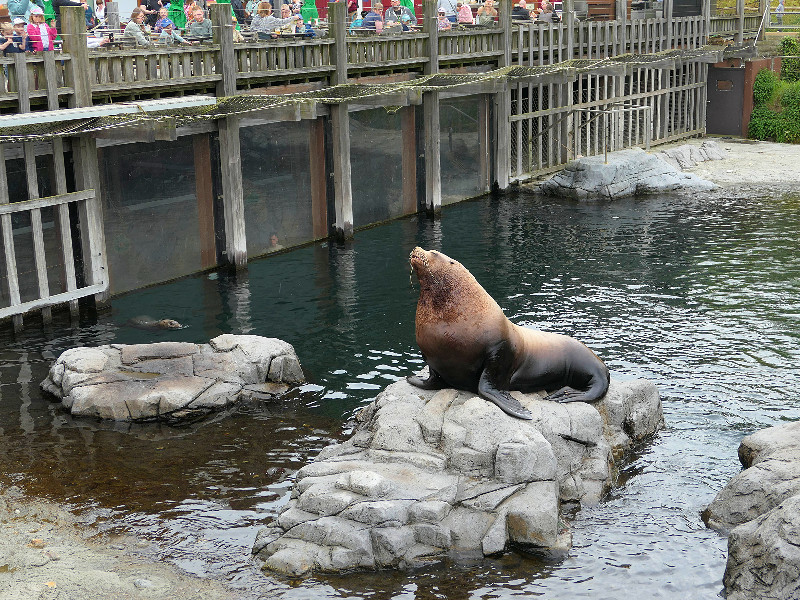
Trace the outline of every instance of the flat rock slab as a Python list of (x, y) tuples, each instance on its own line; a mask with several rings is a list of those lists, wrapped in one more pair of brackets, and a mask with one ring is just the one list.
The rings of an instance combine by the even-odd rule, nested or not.
[(511, 418), (491, 403), (472, 394), (451, 389), (426, 392), (403, 381), (392, 384), (358, 415), (359, 424), (349, 441), (324, 448), (315, 461), (299, 470), (290, 500), (274, 523), (259, 532), (253, 550), (265, 563), (265, 568), (296, 576), (316, 571), (338, 572), (353, 569), (405, 568), (440, 559), (451, 553), (486, 556), (505, 551), (512, 543), (551, 554), (566, 551), (571, 545), (571, 535), (560, 513), (561, 502), (596, 503), (612, 485), (618, 463), (632, 446), (664, 426), (660, 400), (656, 386), (642, 379), (623, 383), (613, 381), (604, 399), (594, 404), (543, 401), (544, 394), (513, 394), (534, 416), (530, 421)]
[(94, 348), (82, 347), (64, 351), (51, 367), (47, 377), (41, 384), (42, 389), (56, 397), (74, 415), (121, 421), (163, 421), (173, 424), (221, 410), (245, 398), (273, 396), (285, 392), (290, 386), (304, 382), (302, 369), (292, 346), (285, 341), (257, 336), (224, 334), (205, 344), (175, 342), (129, 345), (106, 345)]
[(745, 469), (730, 480), (703, 513), (703, 518), (708, 526), (723, 532), (729, 532), (727, 565), (723, 581), (728, 600), (743, 600), (753, 598), (762, 598), (772, 600), (795, 599), (800, 597), (800, 421), (765, 429), (743, 438), (739, 448), (739, 457)]
[(682, 172), (677, 165), (690, 163), (716, 154), (710, 149), (703, 153), (696, 148), (687, 145), (688, 150), (683, 152), (672, 149), (669, 154), (650, 154), (639, 148), (618, 151), (609, 153), (607, 163), (604, 156), (583, 157), (572, 161), (561, 171), (537, 186), (540, 193), (579, 200), (611, 200), (648, 194), (681, 191), (709, 191), (718, 187), (713, 183), (702, 179), (695, 175)]

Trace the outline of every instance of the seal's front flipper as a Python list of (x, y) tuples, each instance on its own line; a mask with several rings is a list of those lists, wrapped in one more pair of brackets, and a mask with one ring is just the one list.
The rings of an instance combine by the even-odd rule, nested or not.
[(491, 401), (506, 413), (514, 417), (526, 420), (534, 419), (532, 414), (518, 401), (510, 395), (508, 391), (497, 389), (490, 381), (485, 370), (480, 379), (478, 387), (479, 395), (485, 399)]
[(437, 390), (449, 387), (445, 381), (441, 377), (438, 373), (429, 367), (429, 376), (425, 379), (415, 375), (407, 376), (406, 380), (410, 384), (416, 387), (427, 390)]

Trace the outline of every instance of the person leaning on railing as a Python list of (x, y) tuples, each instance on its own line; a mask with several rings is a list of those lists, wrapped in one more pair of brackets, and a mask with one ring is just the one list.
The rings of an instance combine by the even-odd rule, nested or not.
[(546, 2), (542, 10), (537, 17), (537, 22), (559, 23), (560, 19), (557, 13), (553, 10), (553, 6), (550, 2)]
[(287, 18), (277, 18), (272, 13), (272, 7), (269, 1), (261, 1), (256, 10), (256, 14), (251, 21), (250, 28), (253, 31), (266, 36), (276, 37), (275, 31), (286, 25), (303, 20), (299, 15), (292, 15)]
[(404, 30), (408, 29), (407, 25), (416, 25), (417, 21), (416, 17), (412, 11), (407, 7), (402, 5), (400, 0), (391, 0), (391, 5), (385, 12), (384, 19), (384, 23), (388, 26), (393, 23), (399, 23), (403, 26)]
[(132, 11), (130, 20), (126, 26), (122, 38), (123, 42), (146, 46), (150, 46), (150, 41), (142, 24), (145, 19), (145, 11), (138, 6)]
[(484, 4), (478, 8), (476, 15), (477, 17), (477, 24), (485, 26), (493, 26), (495, 22), (495, 18), (498, 17), (498, 12), (496, 8), (495, 9), (493, 0), (485, 0)]
[(212, 36), (212, 23), (210, 19), (205, 18), (205, 14), (202, 8), (196, 7), (193, 13), (193, 20), (187, 24), (186, 31), (186, 35), (190, 37), (202, 39), (210, 39)]
[(54, 48), (53, 44), (58, 34), (55, 28), (45, 23), (44, 12), (40, 7), (36, 6), (31, 9), (30, 13), (31, 21), (27, 28), (28, 37), (26, 47), (26, 51), (52, 51)]

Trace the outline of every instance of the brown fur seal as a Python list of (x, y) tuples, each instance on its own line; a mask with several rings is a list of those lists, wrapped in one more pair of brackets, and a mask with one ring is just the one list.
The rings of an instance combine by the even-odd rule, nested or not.
[(437, 251), (426, 251), (418, 247), (411, 252), (410, 263), (420, 282), (420, 295), (416, 312), (416, 339), (429, 368), (429, 376), (425, 379), (410, 375), (407, 382), (424, 389), (456, 388), (476, 392), (512, 416), (528, 420), (533, 417), (507, 390), (517, 390), (527, 393), (544, 389), (551, 393), (546, 399), (568, 402), (592, 402), (602, 397), (609, 387), (609, 372), (604, 363), (587, 347), (571, 337), (516, 326), (507, 319), (499, 306), (462, 264)]

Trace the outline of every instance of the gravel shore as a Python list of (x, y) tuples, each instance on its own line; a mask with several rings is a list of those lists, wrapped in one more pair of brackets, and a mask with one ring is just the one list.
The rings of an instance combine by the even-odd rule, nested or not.
[[(54, 503), (25, 497), (18, 488), (0, 486), (0, 598), (7, 600), (96, 600), (122, 600), (147, 598), (192, 600), (238, 600), (242, 593), (218, 581), (192, 576), (167, 563), (157, 561), (145, 552), (147, 544), (131, 536), (109, 536), (84, 525), (66, 508)], [(800, 163), (800, 146), (710, 136), (652, 148), (653, 152), (672, 146), (687, 144), (699, 145), (705, 140), (712, 139), (729, 155), (726, 159), (702, 163), (687, 171), (720, 185), (719, 193), (738, 197), (744, 195), (767, 195), (800, 190), (795, 170)]]

